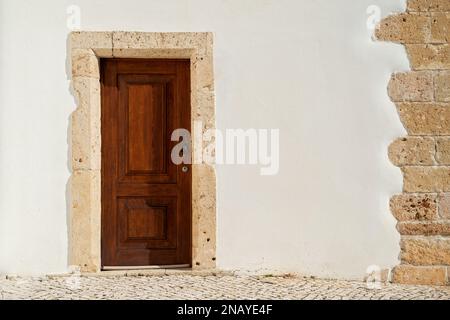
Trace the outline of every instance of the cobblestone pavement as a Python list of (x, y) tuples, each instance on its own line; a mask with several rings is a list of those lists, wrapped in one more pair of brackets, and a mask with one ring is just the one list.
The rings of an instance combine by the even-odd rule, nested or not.
[(450, 299), (450, 287), (411, 286), (387, 284), (378, 289), (370, 289), (364, 282), (333, 280), (322, 280), (289, 276), (282, 277), (264, 276), (208, 275), (165, 275), (79, 276), (75, 275), (68, 277), (22, 278), (1, 278), (0, 283), (0, 299), (196, 299), (342, 299)]

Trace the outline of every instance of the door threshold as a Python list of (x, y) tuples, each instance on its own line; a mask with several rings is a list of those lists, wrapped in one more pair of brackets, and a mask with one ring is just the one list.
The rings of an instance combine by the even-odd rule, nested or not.
[(102, 269), (104, 271), (111, 271), (130, 270), (147, 270), (168, 269), (174, 269), (189, 268), (192, 266), (189, 264), (181, 264), (177, 265), (161, 265), (141, 266), (103, 266)]

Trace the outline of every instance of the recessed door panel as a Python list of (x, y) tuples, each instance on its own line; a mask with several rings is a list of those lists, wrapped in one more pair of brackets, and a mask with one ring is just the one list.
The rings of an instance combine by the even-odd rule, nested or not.
[(174, 89), (176, 77), (172, 75), (140, 75), (118, 74), (119, 118), (124, 119), (118, 125), (118, 131), (119, 139), (125, 142), (120, 148), (119, 177), (120, 182), (160, 183), (176, 183), (177, 174), (176, 169), (170, 158), (170, 148), (173, 144), (169, 137), (171, 133), (181, 125), (177, 121), (176, 108), (174, 104)]
[(166, 154), (165, 133), (167, 125), (165, 90), (165, 84), (155, 83), (131, 83), (126, 86), (125, 90), (127, 97), (127, 129), (125, 133), (127, 136), (127, 174), (146, 174), (150, 173), (157, 174), (165, 173), (166, 164), (164, 155)]

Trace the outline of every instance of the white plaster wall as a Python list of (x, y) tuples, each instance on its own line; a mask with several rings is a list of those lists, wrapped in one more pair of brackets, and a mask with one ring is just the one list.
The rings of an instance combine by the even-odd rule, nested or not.
[(217, 261), (220, 268), (263, 272), (290, 271), (326, 277), (361, 278), (370, 264), (389, 268), (397, 263), (399, 237), (388, 207), (389, 196), (401, 190), (401, 174), (387, 159), (387, 146), (396, 137), (405, 134), (393, 105), (388, 99), (386, 87), (391, 72), (407, 69), (408, 65), (402, 46), (373, 42), (366, 26), (368, 5), (379, 5), (383, 16), (404, 9), (404, 0), (147, 0), (41, 0), (0, 0), (0, 273), (33, 274), (66, 272), (67, 268), (67, 217), (66, 186), (69, 175), (68, 162), (68, 118), (74, 107), (66, 69), (67, 6), (74, 4), (81, 7), (81, 30), (186, 31), (215, 31), (215, 56), (218, 128), (279, 128), (281, 137), (280, 173), (272, 177), (261, 177), (256, 166), (218, 166), (218, 244)]

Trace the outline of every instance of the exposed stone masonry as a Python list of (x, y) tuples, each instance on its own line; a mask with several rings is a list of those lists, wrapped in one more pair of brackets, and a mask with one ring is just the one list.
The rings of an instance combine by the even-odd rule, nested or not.
[(393, 280), (398, 283), (449, 285), (450, 263), (450, 0), (408, 0), (406, 12), (392, 15), (382, 20), (376, 31), (377, 40), (396, 42), (404, 45), (410, 61), (411, 71), (393, 74), (389, 83), (388, 92), (391, 99), (395, 104), (400, 118), (409, 136), (399, 138), (389, 146), (389, 157), (393, 164), (401, 168), (404, 179), (403, 194), (391, 198), (391, 210), (398, 222), (397, 227), (401, 235), (401, 264), (394, 269)]

